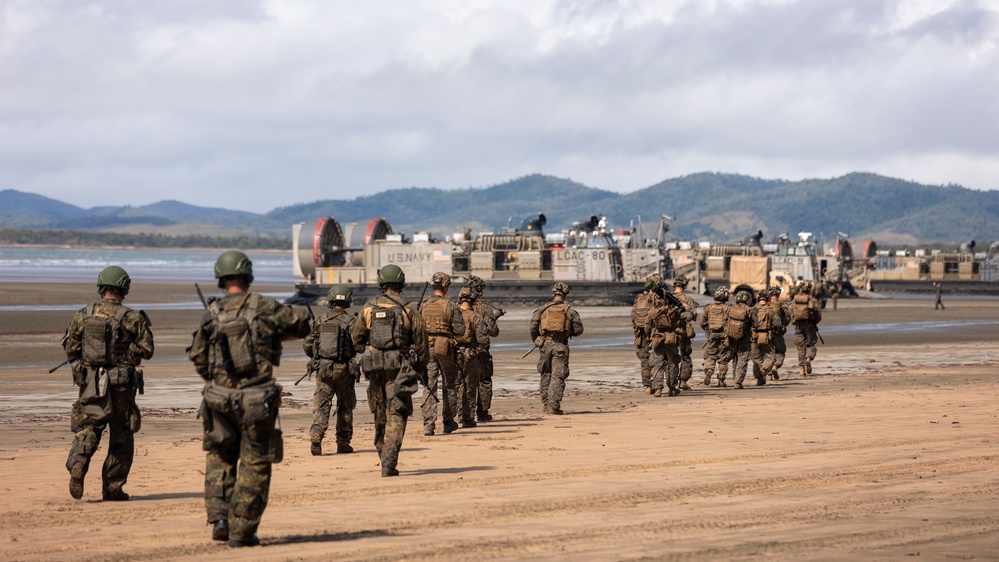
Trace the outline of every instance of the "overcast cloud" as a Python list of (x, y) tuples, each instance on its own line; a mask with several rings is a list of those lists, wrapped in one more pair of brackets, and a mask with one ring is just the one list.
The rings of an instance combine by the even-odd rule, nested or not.
[(740, 173), (765, 178), (798, 179), (865, 171), (931, 184), (956, 183), (981, 190), (999, 188), (999, 3), (985, 0), (524, 0), (414, 0), (371, 2), (314, 0), (176, 0), (160, 2), (55, 0), (0, 0), (0, 188), (38, 193), (85, 207), (112, 204), (141, 205), (165, 199), (262, 212), (284, 205), (329, 198), (348, 198), (399, 187), (482, 187), (538, 171), (625, 193), (677, 176), (704, 171)]

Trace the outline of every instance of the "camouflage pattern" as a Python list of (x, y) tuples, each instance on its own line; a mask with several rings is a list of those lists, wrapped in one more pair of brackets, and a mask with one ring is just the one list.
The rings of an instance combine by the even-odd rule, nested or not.
[(729, 341), (731, 361), (734, 361), (733, 374), (736, 383), (741, 385), (744, 381), (748, 371), (748, 366), (752, 349), (752, 312), (747, 304), (738, 302), (732, 308), (742, 308), (747, 312), (746, 317), (746, 325), (743, 331), (743, 337), (735, 341)]
[(779, 369), (783, 366), (786, 356), (787, 346), (785, 337), (787, 330), (791, 323), (791, 300), (780, 301), (776, 294), (771, 296), (770, 301), (770, 305), (780, 317), (781, 325), (779, 329), (775, 331), (772, 343), (774, 351), (774, 363), (770, 375), (776, 378), (779, 376)]
[(717, 364), (717, 379), (720, 387), (726, 379), (728, 368), (728, 364), (731, 360), (733, 350), (729, 342), (729, 338), (725, 335), (724, 328), (713, 330), (709, 328), (708, 319), (709, 315), (718, 314), (723, 318), (723, 325), (728, 322), (728, 313), (730, 305), (721, 301), (716, 301), (706, 306), (702, 316), (701, 326), (707, 339), (706, 348), (703, 355), (702, 367), (705, 376), (704, 384), (709, 385)]
[(537, 368), (540, 375), (540, 384), (539, 388), (541, 400), (546, 409), (556, 412), (562, 411), (560, 407), (564, 393), (566, 381), (569, 376), (569, 338), (583, 334), (584, 328), (578, 313), (575, 309), (570, 309), (570, 333), (542, 337), (540, 328), (541, 316), (547, 307), (563, 302), (561, 299), (554, 299), (534, 311), (530, 323), (530, 335), (535, 344), (540, 344), (540, 356), (537, 364)]
[[(673, 343), (664, 342), (664, 334), (655, 327), (654, 322), (658, 310), (668, 305), (664, 305), (651, 310), (643, 328), (646, 336), (650, 340), (651, 362), (652, 373), (650, 382), (652, 391), (659, 397), (664, 386), (669, 389), (669, 396), (676, 396), (679, 392), (679, 367), (681, 359), (678, 336)], [(670, 331), (675, 333), (676, 329)]]
[(693, 350), (692, 339), (689, 335), (693, 331), (687, 329), (688, 325), (692, 327), (694, 321), (698, 314), (696, 302), (689, 296), (685, 293), (677, 291), (673, 294), (684, 304), (684, 311), (680, 314), (682, 333), (677, 333), (677, 348), (680, 355), (680, 362), (678, 368), (678, 374), (679, 380), (685, 383), (691, 379), (693, 371), (692, 362), (692, 354)]
[(811, 363), (815, 358), (817, 353), (818, 333), (817, 323), (821, 322), (821, 312), (819, 303), (814, 298), (810, 298), (808, 305), (812, 312), (812, 319), (793, 323), (795, 327), (795, 332), (793, 340), (797, 350), (798, 362), (801, 372), (810, 374), (811, 370)]
[(463, 424), (473, 423), (477, 408), (480, 403), (477, 396), (481, 389), (480, 382), (485, 367), (483, 357), (487, 355), (490, 344), (491, 323), (473, 309), (460, 309), (465, 325), (471, 329), (472, 342), (466, 346), (459, 346), (458, 351), (458, 366), (459, 370), (458, 385), (458, 393), (460, 404), (460, 419)]
[[(480, 348), (478, 360), (481, 365), (477, 396), (476, 410), (477, 416), (480, 420), (488, 417), (493, 395), (493, 358), (488, 348)], [(498, 319), (501, 315), (500, 311), (481, 300), (481, 298), (476, 298), (472, 304), (473, 310), (482, 317), (487, 327), (489, 336), (494, 337), (499, 336)]]
[(406, 341), (401, 349), (396, 350), (402, 357), (398, 370), (364, 370), (369, 379), (368, 397), (369, 407), (375, 418), (374, 446), (379, 453), (383, 476), (395, 475), (399, 452), (404, 438), (407, 419), (412, 413), (411, 388), (420, 373), (425, 373), (430, 360), (429, 344), (425, 324), (416, 306), (406, 301), (399, 292), (387, 285), (383, 289), (383, 295), (370, 300), (364, 305), (351, 331), (351, 337), (356, 353), (367, 352), (373, 355), (387, 353), (369, 346), (371, 309), (379, 305), (393, 305), (402, 304), (410, 323), (409, 329), (405, 331)]
[[(204, 425), (203, 447), (206, 452), (205, 499), (208, 522), (228, 521), (230, 540), (249, 541), (254, 538), (268, 500), (272, 463), (277, 452), (275, 425), (280, 399), (280, 387), (272, 380), (273, 366), (279, 365), (283, 340), (304, 337), (310, 333), (310, 320), (307, 312), (261, 295), (258, 302), (257, 314), (252, 326), (257, 371), (235, 378), (229, 377), (215, 348), (215, 325), (211, 313), (207, 312), (195, 333), (188, 354), (199, 375), (207, 381), (205, 393), (229, 397), (227, 406), (208, 407), (207, 399), (202, 402), (201, 414)], [(240, 404), (248, 401), (242, 398), (250, 393), (273, 396), (266, 415), (247, 424), (243, 423), (241, 412), (232, 404), (238, 395)], [(251, 293), (245, 292), (226, 293), (216, 301), (220, 308), (239, 306), (247, 301)]]
[[(108, 452), (102, 471), (103, 492), (105, 497), (121, 493), (130, 471), (134, 456), (134, 439), (130, 417), (138, 415), (138, 408), (135, 402), (136, 389), (129, 383), (109, 387), (111, 411), (111, 418), (97, 423), (84, 414), (79, 399), (73, 405), (71, 416), (71, 428), (75, 434), (66, 463), (67, 470), (72, 473), (74, 465), (80, 464), (83, 476), (88, 472), (91, 459), (98, 447), (105, 428), (109, 428), (109, 439)], [(142, 360), (152, 358), (154, 351), (154, 343), (150, 323), (144, 313), (129, 308), (120, 321), (124, 338), (128, 341), (126, 354), (117, 358), (116, 366), (122, 370), (139, 366)], [(76, 312), (61, 342), (68, 358), (82, 360), (83, 330), (89, 306)], [(93, 305), (93, 313), (95, 317), (114, 318), (124, 305), (114, 298), (105, 298)], [(78, 364), (73, 369), (77, 384), (86, 377), (95, 375), (93, 366)], [(84, 392), (81, 384), (80, 395)]]
[[(353, 433), (353, 411), (356, 405), (355, 381), (348, 363), (336, 363), (326, 359), (314, 361), (309, 367), (316, 375), (316, 389), (313, 396), (313, 421), (310, 431), (310, 442), (321, 443), (329, 427), (329, 420), (333, 406), (333, 400), (336, 399), (336, 445), (350, 445)], [(317, 347), (323, 320), (342, 323), (351, 318), (342, 307), (334, 307), (322, 318), (314, 319), (310, 333), (303, 339), (303, 348), (308, 357), (316, 359)], [(349, 357), (353, 355), (353, 347), (348, 338), (349, 350), (345, 356)]]
[[(642, 299), (636, 298), (636, 302), (633, 306), (632, 319), (633, 327), (634, 343), (636, 350), (636, 354), (640, 362), (640, 370), (643, 387), (647, 388), (651, 388), (652, 369), (650, 342), (649, 338), (645, 332), (644, 324), (638, 325), (635, 320), (635, 310)], [(649, 298), (650, 311), (655, 308), (661, 306), (663, 302), (661, 297), (656, 294), (655, 290), (644, 290), (642, 296)]]
[[(454, 335), (464, 333), (466, 326), (459, 308), (441, 295), (430, 295), (420, 307), (422, 315), (427, 303), (437, 301), (444, 301), (447, 319), (443, 323), (446, 327), (445, 331), (435, 332), (428, 329), (429, 361), (427, 365), (427, 376), (421, 408), (425, 430), (434, 431), (438, 414), (438, 405), (443, 397), (442, 419), (446, 425), (454, 422), (458, 400), (458, 364)], [(446, 349), (445, 353), (437, 353)]]
[[(753, 372), (758, 384), (765, 384), (766, 376), (772, 372), (776, 359), (774, 342), (782, 327), (780, 312), (771, 307), (768, 299), (764, 298), (759, 300), (751, 313), (753, 333), (750, 355), (753, 365)], [(761, 340), (761, 335), (764, 331), (768, 334), (769, 339), (765, 344)], [(771, 328), (764, 330), (765, 320), (769, 316)]]

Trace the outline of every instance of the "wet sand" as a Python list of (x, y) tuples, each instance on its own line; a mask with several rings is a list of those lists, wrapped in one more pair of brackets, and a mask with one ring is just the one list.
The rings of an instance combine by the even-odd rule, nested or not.
[[(98, 452), (81, 501), (69, 497), (65, 458), (71, 438), (67, 414), (76, 392), (66, 368), (50, 375), (45, 371), (64, 359), (58, 342), (74, 310), (96, 296), (92, 285), (45, 284), (0, 288), (0, 429), (0, 467), (6, 475), (0, 507), (0, 555), (17, 560), (90, 559), (437, 559), (592, 559), (679, 558), (693, 560), (768, 558), (793, 560), (952, 559), (999, 560), (999, 480), (996, 476), (999, 404), (999, 299), (948, 299), (946, 311), (934, 312), (932, 299), (841, 300), (836, 313), (827, 309), (814, 376), (802, 378), (788, 365), (780, 382), (738, 391), (700, 385), (700, 333), (695, 341), (693, 389), (676, 398), (652, 398), (641, 392), (626, 308), (580, 308), (587, 332), (572, 342), (571, 372), (561, 418), (541, 415), (534, 355), (526, 358), (528, 309), (514, 309), (501, 319), (502, 336), (496, 341), (495, 421), (445, 436), (423, 437), (419, 420), (411, 420), (396, 478), (380, 478), (370, 414), (362, 401), (355, 412), (355, 454), (310, 456), (306, 437), (311, 420), (311, 383), (292, 384), (304, 371), (305, 357), (297, 340), (288, 342), (277, 376), (286, 391), (281, 417), (286, 441), (286, 460), (275, 466), (270, 502), (259, 533), (264, 546), (246, 554), (212, 542), (204, 522), (200, 424), (194, 417), (202, 385), (183, 355), (201, 311), (190, 286), (165, 284), (136, 287), (125, 303), (146, 309), (154, 324), (157, 355), (145, 365), (146, 394), (138, 399), (145, 416), (127, 489), (134, 499), (125, 503), (100, 502), (99, 468), (107, 447)], [(263, 287), (264, 292), (288, 292), (286, 287)]]

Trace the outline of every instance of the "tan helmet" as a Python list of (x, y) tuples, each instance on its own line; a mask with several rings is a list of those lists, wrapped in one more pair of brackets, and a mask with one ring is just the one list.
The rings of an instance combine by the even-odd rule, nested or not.
[(463, 302), (467, 302), (471, 303), (475, 301), (476, 297), (476, 293), (469, 287), (464, 287), (458, 292), (457, 299), (459, 303)]
[(431, 287), (438, 289), (446, 289), (450, 286), (451, 282), (451, 278), (447, 273), (443, 272), (437, 272), (432, 275), (431, 281)]
[(714, 293), (714, 300), (721, 302), (727, 302), (729, 299), (729, 292), (728, 288), (724, 287), (719, 287)]
[(559, 295), (564, 296), (568, 295), (570, 291), (569, 287), (566, 283), (562, 282), (556, 282), (551, 287), (553, 295)]
[(673, 284), (675, 286), (686, 287), (688, 284), (688, 280), (684, 274), (679, 274), (674, 277)]

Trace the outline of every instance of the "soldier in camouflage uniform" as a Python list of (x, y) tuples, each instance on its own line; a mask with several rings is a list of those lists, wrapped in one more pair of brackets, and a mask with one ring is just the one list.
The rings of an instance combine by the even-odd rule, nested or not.
[(736, 294), (736, 303), (729, 311), (729, 321), (726, 327), (726, 333), (729, 337), (729, 341), (732, 348), (731, 356), (734, 363), (735, 389), (742, 389), (745, 378), (747, 374), (750, 357), (752, 350), (752, 310), (748, 304), (750, 296), (748, 292), (741, 291)]
[(714, 302), (704, 309), (701, 325), (707, 339), (707, 347), (704, 353), (703, 369), (705, 376), (703, 384), (709, 387), (717, 363), (717, 373), (718, 387), (726, 386), (725, 379), (727, 375), (729, 361), (731, 361), (732, 348), (729, 344), (729, 339), (725, 331), (725, 327), (728, 323), (730, 306), (728, 302), (729, 298), (729, 292), (727, 288), (721, 287), (714, 292)]
[(681, 329), (677, 334), (678, 340), (677, 344), (680, 355), (679, 374), (679, 388), (683, 390), (691, 390), (688, 382), (692, 376), (693, 370), (691, 354), (693, 350), (691, 341), (694, 336), (693, 323), (698, 313), (696, 302), (684, 292), (689, 282), (685, 276), (681, 274), (674, 277), (674, 296), (684, 304), (684, 310), (681, 314)]
[(645, 283), (645, 290), (637, 296), (631, 312), (631, 316), (636, 354), (640, 362), (641, 380), (646, 394), (653, 394), (651, 381), (653, 368), (650, 358), (650, 350), (649, 339), (645, 332), (645, 322), (651, 310), (663, 305), (662, 297), (658, 293), (661, 289), (660, 284), (661, 280), (657, 274), (648, 277)]
[(427, 366), (430, 360), (427, 333), (423, 319), (415, 305), (405, 300), (401, 293), (405, 285), (405, 274), (397, 265), (386, 265), (378, 270), (377, 276), (382, 295), (366, 302), (355, 323), (351, 335), (356, 352), (364, 352), (361, 358), (361, 366), (369, 381), (368, 402), (375, 421), (374, 445), (379, 454), (383, 477), (397, 476), (400, 472), (396, 469), (408, 419), (413, 413), (412, 395), (418, 390), (418, 380), (426, 381)]
[(324, 316), (313, 320), (311, 332), (303, 341), (304, 352), (312, 359), (309, 366), (310, 372), (316, 373), (316, 390), (313, 397), (313, 421), (310, 431), (311, 454), (317, 456), (322, 454), (322, 441), (328, 428), (334, 397), (336, 401), (336, 451), (339, 455), (352, 453), (353, 411), (356, 406), (355, 379), (351, 367), (351, 361), (354, 356), (354, 349), (349, 333), (355, 318), (346, 312), (352, 303), (352, 292), (347, 286), (337, 284), (328, 291), (327, 301), (330, 311)]
[(70, 494), (75, 499), (82, 498), (85, 478), (92, 458), (98, 447), (105, 428), (109, 428), (109, 442), (107, 455), (102, 472), (102, 496), (104, 500), (123, 501), (130, 498), (122, 489), (127, 480), (134, 457), (134, 433), (140, 428), (140, 415), (135, 399), (142, 372), (136, 370), (142, 360), (151, 358), (155, 350), (149, 320), (145, 313), (126, 307), (121, 303), (130, 290), (130, 278), (123, 268), (110, 265), (99, 274), (97, 284), (101, 301), (77, 311), (61, 341), (69, 361), (76, 361), (73, 370), (74, 383), (79, 387), (79, 397), (72, 407), (71, 428), (75, 435), (66, 465), (70, 473)]
[(445, 297), (452, 281), (445, 272), (437, 272), (432, 276), (431, 283), (434, 294), (426, 298), (420, 305), (420, 312), (426, 326), (430, 357), (427, 369), (427, 383), (424, 387), (424, 397), (421, 406), (424, 425), (424, 436), (434, 436), (438, 407), (438, 387), (440, 384), (443, 400), (443, 433), (451, 433), (458, 427), (455, 418), (459, 402), (458, 388), (459, 384), (455, 336), (465, 332), (465, 323), (457, 306)]
[(569, 286), (563, 282), (557, 282), (552, 285), (553, 299), (533, 312), (530, 324), (530, 334), (535, 346), (541, 349), (537, 366), (540, 376), (540, 395), (545, 414), (562, 415), (561, 404), (565, 388), (565, 382), (569, 375), (569, 339), (582, 334), (584, 328), (578, 313), (565, 302), (565, 298), (569, 292)]
[(780, 327), (775, 330), (772, 344), (774, 352), (774, 363), (767, 377), (772, 380), (780, 380), (779, 370), (782, 366), (785, 360), (787, 347), (785, 337), (787, 330), (791, 323), (790, 300), (781, 301), (780, 298), (781, 289), (776, 286), (770, 288), (769, 304), (774, 311), (778, 314), (781, 323)]
[(812, 362), (817, 355), (818, 331), (817, 325), (821, 320), (821, 307), (817, 300), (811, 295), (811, 285), (806, 282), (799, 293), (795, 296), (792, 305), (792, 321), (795, 327), (795, 334), (793, 340), (797, 348), (800, 376), (810, 375), (812, 371)]
[(199, 375), (207, 381), (199, 414), (204, 424), (203, 448), (206, 452), (205, 499), (208, 523), (212, 525), (212, 539), (222, 541), (228, 540), (229, 547), (255, 546), (259, 543), (256, 532), (268, 501), (272, 464), (283, 459), (282, 435), (276, 424), (281, 397), (281, 386), (274, 381), (273, 367), (279, 365), (283, 340), (304, 337), (310, 333), (310, 318), (305, 310), (281, 304), (272, 298), (248, 291), (253, 280), (252, 263), (242, 251), (228, 251), (221, 254), (215, 265), (215, 275), (223, 295), (211, 303), (194, 335), (188, 355)]
[[(493, 421), (489, 411), (491, 404), (493, 392), (493, 373), (494, 369), (493, 358), (487, 347), (480, 352), (483, 356), (479, 358), (482, 365), (478, 388), (476, 412), (478, 421), (483, 422)], [(490, 337), (499, 336), (498, 319), (505, 314), (505, 310), (493, 306), (481, 299), (485, 288), (485, 282), (477, 276), (471, 275), (466, 279), (466, 286), (472, 290), (474, 299), (472, 306), (474, 311), (482, 317), (486, 323)]]
[(490, 323), (473, 309), (477, 294), (468, 287), (463, 287), (459, 293), (458, 298), (460, 313), (463, 319), (464, 332), (456, 335), (458, 359), (458, 394), (460, 398), (461, 427), (466, 428), (473, 428), (477, 425), (473, 413), (480, 402), (477, 396), (481, 388), (479, 382), (485, 367), (485, 362), (483, 358), (487, 356), (490, 343)]
[(679, 344), (681, 331), (686, 332), (682, 324), (681, 316), (685, 311), (671, 302), (664, 299), (660, 305), (650, 311), (643, 328), (650, 343), (652, 369), (651, 386), (654, 397), (661, 397), (665, 379), (665, 384), (668, 389), (668, 397), (679, 395), (679, 367), (681, 360)]
[(770, 289), (764, 289), (759, 293), (757, 305), (753, 308), (751, 316), (752, 318), (753, 334), (751, 352), (751, 359), (753, 363), (753, 373), (758, 387), (766, 384), (767, 375), (771, 373), (776, 360), (775, 348), (773, 343), (782, 326), (779, 312), (772, 308), (769, 302)]

